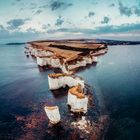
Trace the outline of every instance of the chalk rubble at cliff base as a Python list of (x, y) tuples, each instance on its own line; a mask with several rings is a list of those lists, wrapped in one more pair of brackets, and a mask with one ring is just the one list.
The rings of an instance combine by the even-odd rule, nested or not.
[(85, 133), (89, 133), (91, 129), (91, 124), (89, 120), (86, 120), (85, 116), (81, 116), (83, 117), (78, 121), (76, 122), (72, 122), (71, 125), (78, 128), (79, 129), (85, 132)]

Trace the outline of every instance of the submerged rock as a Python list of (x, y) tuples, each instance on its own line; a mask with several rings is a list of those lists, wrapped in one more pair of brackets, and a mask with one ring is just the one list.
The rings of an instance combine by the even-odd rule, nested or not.
[(71, 125), (74, 126), (74, 127), (79, 129), (85, 132), (86, 133), (90, 133), (91, 129), (92, 129), (91, 124), (89, 120), (86, 120), (85, 116), (81, 116), (83, 117), (78, 121), (76, 122), (72, 122)]

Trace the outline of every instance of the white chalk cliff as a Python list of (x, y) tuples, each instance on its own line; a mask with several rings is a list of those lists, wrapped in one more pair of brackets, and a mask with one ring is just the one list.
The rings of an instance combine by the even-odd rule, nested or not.
[(97, 57), (96, 57), (91, 53), (90, 53), (86, 56), (82, 56), (81, 59), (77, 59), (77, 58), (73, 60), (73, 61), (69, 63), (66, 58), (62, 58), (51, 51), (47, 50), (42, 50), (44, 49), (37, 48), (29, 44), (26, 48), (25, 53), (28, 54), (30, 53), (32, 56), (36, 57), (37, 62), (37, 66), (38, 65), (42, 67), (45, 66), (49, 66), (53, 68), (59, 68), (61, 69), (63, 73), (68, 73), (80, 67), (84, 67), (88, 64), (92, 64), (93, 62), (97, 62)]
[(97, 62), (97, 57), (93, 56), (83, 56), (82, 60), (81, 61), (77, 60), (74, 64), (70, 64), (66, 67), (68, 67), (68, 70), (72, 70), (80, 67), (84, 67), (88, 64), (92, 64), (93, 62)]

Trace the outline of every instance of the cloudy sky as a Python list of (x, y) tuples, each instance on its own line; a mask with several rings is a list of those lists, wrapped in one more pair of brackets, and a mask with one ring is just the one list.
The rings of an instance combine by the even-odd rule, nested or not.
[(112, 39), (135, 40), (140, 40), (140, 0), (79, 0), (0, 0), (0, 39), (3, 40), (25, 40), (25, 41), (37, 39), (52, 39), (73, 38), (97, 38)]

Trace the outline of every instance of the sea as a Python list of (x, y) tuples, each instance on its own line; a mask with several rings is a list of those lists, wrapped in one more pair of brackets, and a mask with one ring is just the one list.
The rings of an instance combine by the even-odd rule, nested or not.
[[(63, 121), (67, 122), (72, 117), (67, 115), (68, 113), (66, 105), (67, 89), (53, 92), (49, 90), (48, 83), (48, 74), (54, 71), (51, 69), (42, 69), (37, 66), (35, 58), (31, 57), (26, 57), (24, 50), (25, 45), (0, 45), (0, 140), (28, 139), (30, 140), (35, 139), (39, 140), (44, 139), (50, 140), (57, 139), (64, 139), (64, 140), (68, 138), (68, 132), (63, 131), (65, 126), (59, 126), (59, 129), (51, 130), (50, 126), (48, 126), (48, 120), (43, 108), (44, 104), (54, 105), (58, 105), (62, 111), (62, 117)], [(109, 126), (105, 136), (105, 140), (140, 140), (140, 45), (116, 45), (114, 46), (108, 46), (108, 52), (103, 55), (98, 57), (98, 63), (95, 65), (91, 65), (84, 69), (77, 72), (76, 74), (84, 79), (88, 85), (90, 85), (94, 92), (93, 97), (97, 98), (100, 109), (102, 113), (107, 113), (109, 116)], [(91, 115), (96, 116), (93, 109)], [(72, 131), (69, 128), (68, 131)]]

